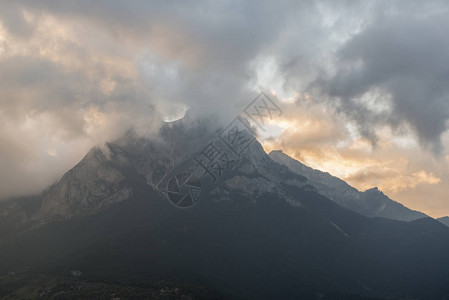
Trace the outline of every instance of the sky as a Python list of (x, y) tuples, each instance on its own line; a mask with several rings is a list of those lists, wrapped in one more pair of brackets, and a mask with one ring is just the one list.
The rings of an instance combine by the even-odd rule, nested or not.
[(236, 115), (259, 91), (265, 91), (278, 101), (285, 114), (272, 125), (273, 131), (260, 139), (266, 151), (279, 149), (308, 165), (340, 177), (362, 191), (376, 186), (393, 199), (435, 217), (449, 215), (449, 34), (449, 3), (445, 1), (153, 1), (134, 0), (62, 1), (2, 0), (0, 4), (0, 198), (37, 193), (55, 181), (80, 160), (91, 147), (116, 138), (132, 126), (141, 134), (153, 135), (164, 121), (176, 119), (188, 109), (202, 114), (215, 113), (225, 116)]

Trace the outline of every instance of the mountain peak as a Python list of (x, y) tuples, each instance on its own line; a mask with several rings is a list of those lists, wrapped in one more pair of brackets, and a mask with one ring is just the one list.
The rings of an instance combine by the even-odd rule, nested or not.
[(272, 150), (269, 154), (269, 155), (273, 153), (274, 154), (284, 154), (285, 155), (283, 151), (284, 150), (278, 149), (276, 150)]
[(329, 174), (329, 173), (313, 169), (294, 159), (279, 150), (271, 151), (269, 156), (275, 161), (286, 166), (295, 173), (303, 176), (308, 179), (308, 183), (316, 188), (318, 192), (342, 206), (353, 211), (368, 217), (381, 217), (405, 221), (409, 221), (425, 217), (427, 217), (425, 214), (409, 209), (401, 204), (392, 200), (376, 187), (369, 189), (364, 192), (359, 191), (342, 180)]
[[(116, 203), (128, 199), (134, 193), (127, 177), (127, 172), (134, 172), (145, 179), (147, 184), (156, 190), (169, 172), (199, 151), (219, 136), (222, 129), (213, 117), (194, 119), (189, 118), (187, 113), (187, 117), (164, 124), (157, 135), (152, 137), (143, 137), (131, 129), (115, 141), (91, 149), (81, 161), (43, 194), (41, 210), (32, 219), (36, 220), (57, 216), (64, 219), (81, 214), (90, 214)], [(246, 150), (245, 154), (238, 159), (238, 172), (232, 176), (243, 175), (248, 181), (225, 179), (224, 185), (228, 191), (234, 190), (244, 193), (250, 182), (261, 191), (266, 191), (266, 187), (273, 187), (277, 194), (281, 190), (278, 186), (284, 183), (316, 191), (344, 207), (368, 217), (383, 217), (408, 221), (424, 217), (424, 214), (411, 210), (385, 196), (377, 187), (361, 192), (352, 187), (342, 180), (322, 171), (313, 169), (290, 157), (281, 150), (274, 150), (267, 155), (260, 144), (256, 139)], [(287, 197), (281, 196), (293, 205), (298, 205)]]
[[(167, 183), (165, 192), (158, 188), (165, 177), (176, 180), (175, 192), (178, 197), (184, 193), (177, 168), (217, 137), (213, 120), (188, 123), (180, 120), (165, 125), (157, 138), (142, 137), (136, 134), (127, 134), (124, 138), (91, 149), (81, 161), (43, 194), (43, 202), (33, 220), (47, 222), (24, 233), (21, 252), (0, 249), (3, 266), (10, 263), (12, 271), (37, 259), (36, 265), (54, 261), (68, 270), (82, 270), (82, 274), (102, 274), (116, 279), (125, 276), (147, 276), (149, 270), (157, 274), (165, 270), (177, 275), (175, 267), (179, 266), (180, 274), (192, 270), (185, 278), (200, 276), (207, 282), (212, 278), (217, 283), (224, 283), (221, 288), (247, 298), (268, 299), (309, 299), (319, 294), (301, 297), (298, 287), (312, 284), (321, 293), (330, 286), (347, 286), (348, 291), (365, 293), (367, 286), (374, 287), (376, 293), (390, 290), (394, 281), (378, 286), (376, 282), (384, 283), (382, 274), (398, 274), (401, 288), (412, 265), (420, 273), (429, 268), (423, 279), (431, 272), (442, 274), (447, 260), (427, 262), (420, 246), (424, 245), (439, 256), (446, 255), (449, 244), (441, 248), (441, 241), (448, 241), (449, 230), (435, 221), (403, 223), (378, 218), (370, 219), (353, 212), (358, 210), (367, 216), (379, 216), (405, 220), (417, 218), (418, 214), (379, 194), (377, 187), (361, 193), (339, 179), (328, 174), (308, 167), (278, 150), (267, 155), (256, 139), (239, 157), (234, 168), (214, 182), (213, 190), (207, 189), (201, 177), (201, 202), (187, 210), (174, 208), (165, 197), (169, 192)], [(346, 201), (347, 209), (337, 205), (342, 199)], [(406, 279), (411, 287), (416, 280)], [(423, 284), (422, 291), (430, 288)], [(437, 282), (440, 287), (447, 283)], [(21, 213), (24, 219), (29, 215)]]

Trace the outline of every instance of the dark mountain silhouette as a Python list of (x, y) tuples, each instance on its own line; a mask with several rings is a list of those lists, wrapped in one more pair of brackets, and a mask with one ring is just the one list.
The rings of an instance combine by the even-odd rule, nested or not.
[[(91, 150), (83, 160), (40, 196), (17, 199), (3, 205), (1, 210), (0, 273), (0, 297), (14, 299), (24, 295), (41, 299), (72, 297), (111, 298), (112, 294), (131, 299), (144, 297), (152, 299), (443, 299), (449, 295), (449, 229), (430, 217), (407, 222), (381, 218), (368, 218), (340, 206), (319, 193), (304, 177), (293, 172), (287, 167), (272, 160), (255, 141), (239, 161), (208, 190), (205, 184), (200, 202), (188, 209), (177, 209), (156, 189), (170, 170), (209, 142), (217, 133), (211, 120), (196, 122), (183, 120), (163, 126), (158, 137), (144, 138), (130, 132), (119, 140)], [(100, 297), (93, 287), (104, 290)]]

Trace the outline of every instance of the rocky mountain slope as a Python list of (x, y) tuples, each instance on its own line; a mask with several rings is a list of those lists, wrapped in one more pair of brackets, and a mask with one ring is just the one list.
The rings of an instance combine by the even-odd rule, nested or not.
[(273, 160), (288, 167), (293, 172), (299, 175), (306, 177), (309, 183), (315, 187), (319, 193), (323, 195), (344, 207), (368, 217), (381, 217), (404, 221), (410, 221), (420, 219), (428, 216), (421, 212), (412, 210), (395, 201), (392, 200), (376, 188), (361, 192), (351, 186), (342, 180), (327, 173), (311, 168), (292, 158), (280, 151), (273, 151), (268, 155)]
[[(215, 182), (202, 172), (202, 196), (193, 207), (182, 209), (175, 207), (160, 188), (172, 168), (182, 165), (218, 135), (211, 120), (196, 122), (182, 120), (165, 126), (157, 137), (140, 137), (131, 132), (118, 140), (93, 149), (71, 170), (40, 196), (18, 199), (3, 206), (0, 222), (0, 278), (9, 284), (0, 285), (0, 297), (14, 298), (25, 290), (33, 290), (24, 278), (40, 276), (44, 278), (63, 278), (69, 282), (65, 290), (49, 291), (36, 297), (57, 299), (58, 292), (66, 295), (80, 280), (85, 284), (123, 285), (151, 289), (151, 299), (167, 299), (155, 291), (156, 282), (170, 282), (170, 292), (177, 288), (188, 297), (182, 286), (204, 286), (220, 299), (440, 299), (449, 296), (449, 228), (430, 218), (406, 222), (381, 218), (368, 218), (344, 208), (320, 194), (307, 178), (270, 158), (256, 140)], [(80, 270), (81, 277), (73, 278), (72, 270)], [(208, 299), (206, 295), (190, 299)]]

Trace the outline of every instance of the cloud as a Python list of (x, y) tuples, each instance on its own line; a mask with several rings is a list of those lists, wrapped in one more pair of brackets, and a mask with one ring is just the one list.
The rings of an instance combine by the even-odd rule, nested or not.
[[(411, 127), (425, 147), (431, 147), (437, 153), (442, 152), (441, 136), (447, 129), (447, 122), (449, 118), (449, 88), (447, 84), (449, 77), (449, 38), (443, 29), (449, 26), (447, 10), (443, 12), (422, 16), (418, 10), (413, 14), (396, 13), (378, 16), (370, 25), (346, 42), (339, 50), (337, 56), (339, 65), (334, 75), (317, 79), (314, 84), (323, 90), (325, 94), (341, 101), (339, 109), (357, 121), (363, 133), (375, 141), (374, 129), (380, 124), (388, 124), (394, 128), (398, 128), (405, 123)], [(369, 109), (362, 98), (375, 91), (383, 95), (391, 109), (380, 113)]]
[(26, 12), (21, 9), (18, 5), (12, 3), (8, 5), (0, 5), (0, 18), (2, 21), (3, 26), (7, 28), (13, 34), (24, 38), (28, 38), (33, 34), (34, 30), (32, 22), (27, 18)]
[(406, 174), (390, 169), (384, 169), (368, 168), (360, 172), (350, 175), (344, 179), (362, 189), (369, 189), (374, 185), (386, 193), (395, 194), (409, 189), (413, 189), (422, 184), (433, 185), (440, 183), (441, 179), (432, 174), (422, 170), (410, 174)]
[(160, 97), (170, 96), (170, 101), (184, 103), (203, 112), (216, 109), (230, 116), (239, 104), (255, 95), (248, 93), (246, 86), (249, 76), (248, 63), (269, 45), (276, 41), (286, 24), (301, 6), (291, 1), (282, 2), (274, 5), (269, 2), (253, 1), (242, 3), (231, 1), (219, 2), (199, 1), (195, 2), (131, 1), (125, 4), (120, 1), (100, 1), (93, 3), (89, 1), (66, 2), (42, 1), (38, 3), (31, 1), (19, 1), (16, 6), (36, 15), (51, 15), (77, 26), (92, 28), (103, 31), (96, 36), (110, 36), (118, 43), (117, 48), (121, 48), (123, 43), (134, 50), (134, 58), (138, 56), (137, 64), (143, 75), (147, 74), (144, 69), (147, 64), (171, 64), (176, 65), (181, 84), (173, 84), (176, 88), (166, 95)]

